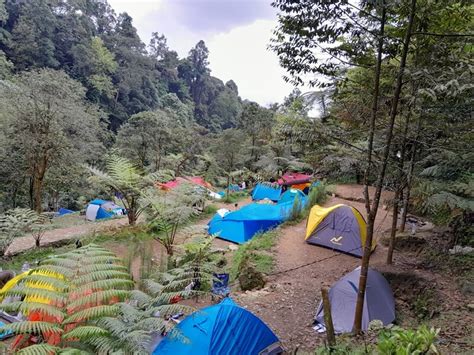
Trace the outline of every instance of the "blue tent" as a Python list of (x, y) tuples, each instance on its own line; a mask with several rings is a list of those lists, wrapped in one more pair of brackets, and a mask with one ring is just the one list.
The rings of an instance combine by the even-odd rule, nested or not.
[(265, 184), (260, 183), (255, 186), (255, 187), (252, 192), (252, 199), (255, 200), (261, 200), (267, 198), (273, 201), (279, 201), (282, 190), (281, 186), (276, 186), (276, 187)]
[(224, 355), (228, 354), (257, 355), (262, 353), (271, 354), (277, 354), (282, 353), (278, 338), (266, 324), (252, 313), (234, 303), (230, 298), (226, 298), (219, 304), (207, 307), (188, 316), (176, 326), (181, 335), (186, 338), (187, 342), (182, 341), (179, 337), (168, 336), (163, 339), (154, 350), (152, 354), (207, 355)]
[(296, 197), (297, 197), (303, 206), (305, 205), (307, 200), (307, 195), (306, 197), (305, 193), (298, 189), (290, 188), (282, 194), (279, 201), (278, 200), (278, 204), (290, 202), (291, 202), (292, 204)]
[(69, 214), (76, 212), (68, 209), (63, 208), (59, 208), (58, 212), (57, 213), (58, 216), (61, 216)]
[(119, 206), (112, 202), (99, 199), (91, 200), (86, 210), (86, 219), (93, 221), (99, 219), (109, 218), (118, 215), (122, 215), (123, 213), (122, 207)]

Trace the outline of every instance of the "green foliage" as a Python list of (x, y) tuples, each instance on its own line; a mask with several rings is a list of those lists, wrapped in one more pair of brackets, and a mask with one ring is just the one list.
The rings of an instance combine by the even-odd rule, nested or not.
[(230, 271), (230, 275), (233, 280), (238, 278), (240, 269), (243, 262), (247, 259), (252, 264), (253, 264), (256, 270), (263, 273), (268, 273), (272, 271), (274, 264), (274, 260), (273, 255), (270, 254), (270, 250), (274, 247), (277, 241), (279, 233), (278, 230), (271, 231), (256, 235), (249, 241), (244, 244), (240, 245), (238, 249), (234, 254)]
[(298, 196), (296, 196), (293, 203), (290, 213), (288, 217), (288, 222), (296, 222), (303, 218), (303, 212), (304, 210), (301, 202)]
[(414, 354), (439, 354), (435, 344), (440, 329), (429, 328), (424, 325), (416, 330), (405, 330), (400, 328), (382, 332), (379, 338), (377, 348), (381, 354), (405, 355)]
[(312, 186), (309, 192), (308, 197), (308, 201), (306, 207), (308, 211), (316, 204), (321, 205), (325, 203), (329, 196), (330, 190), (328, 186), (325, 181), (320, 181), (318, 185), (314, 186)]
[(143, 207), (140, 203), (140, 197), (144, 188), (154, 183), (153, 177), (145, 175), (145, 173), (128, 160), (118, 156), (113, 155), (108, 158), (106, 165), (107, 173), (96, 168), (89, 166), (89, 169), (92, 174), (91, 181), (106, 187), (113, 194), (117, 193), (121, 195), (120, 199), (125, 207), (130, 225), (135, 224), (138, 218), (143, 211)]
[(160, 191), (154, 188), (148, 190), (142, 194), (142, 199), (143, 203), (146, 207), (146, 217), (149, 231), (153, 233), (155, 240), (164, 246), (169, 257), (174, 255), (174, 244), (178, 228), (188, 222), (193, 217), (199, 214), (198, 208), (204, 204), (205, 197), (193, 186), (189, 184), (183, 184), (169, 191)]

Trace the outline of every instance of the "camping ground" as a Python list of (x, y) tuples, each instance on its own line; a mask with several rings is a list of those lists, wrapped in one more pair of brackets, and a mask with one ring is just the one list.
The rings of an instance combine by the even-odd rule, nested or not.
[[(304, 239), (307, 224), (305, 219), (295, 223), (283, 224), (274, 234), (277, 241), (273, 248), (264, 252), (272, 256), (274, 265), (266, 278), (266, 285), (261, 289), (243, 292), (233, 287), (231, 295), (238, 303), (253, 312), (270, 326), (288, 351), (311, 352), (325, 341), (325, 336), (312, 329), (312, 323), (320, 298), (321, 286), (329, 287), (342, 276), (360, 265), (360, 259), (306, 243)], [(426, 255), (420, 252), (419, 246), (406, 246), (396, 251), (394, 264), (385, 266), (386, 248), (383, 241), (385, 232), (390, 228), (391, 210), (381, 205), (376, 222), (376, 230), (379, 241), (371, 260), (371, 266), (382, 272), (391, 284), (396, 300), (397, 324), (408, 327), (413, 327), (425, 323), (441, 329), (439, 347), (447, 353), (468, 353), (472, 346), (472, 301), (472, 290), (466, 289), (465, 280), (459, 279), (460, 271), (467, 269), (469, 260), (467, 256), (465, 265), (457, 263), (451, 265), (449, 260), (433, 262), (434, 255)], [(134, 231), (123, 227), (122, 219), (115, 219), (105, 223), (102, 228), (115, 228), (99, 240), (101, 244), (125, 259), (129, 257), (131, 252), (129, 238), (123, 236), (116, 238), (122, 228), (129, 237)], [(359, 202), (362, 190), (361, 185), (338, 185), (333, 195), (323, 204), (327, 206), (342, 203), (354, 206), (365, 215), (363, 203)], [(433, 245), (438, 242), (437, 233), (429, 222), (424, 230), (419, 231), (420, 236)], [(226, 251), (230, 264), (236, 248), (234, 244), (215, 238), (215, 247)], [(153, 240), (149, 240), (152, 246), (154, 263), (160, 264), (160, 257), (165, 254), (162, 245)], [(60, 231), (69, 231), (70, 227), (53, 231), (58, 236), (63, 235), (64, 239), (79, 237), (91, 232), (80, 225), (80, 234), (73, 236)], [(139, 275), (140, 257), (135, 255), (131, 263), (131, 271), (134, 276)], [(200, 308), (211, 303), (210, 299), (204, 298), (197, 301), (186, 301), (193, 307)], [(210, 218), (206, 215), (188, 227), (203, 228)], [(217, 207), (235, 208), (234, 204), (219, 203)], [(239, 207), (251, 202), (250, 197), (239, 201)], [(186, 234), (181, 233), (178, 242), (184, 242)], [(390, 193), (384, 193), (384, 199), (390, 198)], [(51, 249), (51, 253), (59, 251)]]

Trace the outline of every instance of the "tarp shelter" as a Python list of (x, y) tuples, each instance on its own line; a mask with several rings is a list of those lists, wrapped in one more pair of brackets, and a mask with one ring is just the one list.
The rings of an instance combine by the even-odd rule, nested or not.
[(159, 186), (164, 190), (174, 189), (184, 183), (187, 183), (201, 186), (207, 189), (211, 189), (212, 185), (207, 182), (201, 177), (196, 176), (194, 177), (178, 177), (175, 179), (165, 183), (158, 183)]
[[(317, 245), (344, 252), (355, 256), (362, 257), (366, 238), (366, 223), (362, 215), (356, 208), (342, 204), (339, 204), (328, 208), (324, 208), (316, 204), (311, 210), (307, 221), (306, 242)], [(376, 246), (375, 237), (372, 244), (372, 251)]]
[(287, 185), (289, 186), (299, 184), (309, 183), (313, 176), (311, 175), (301, 173), (293, 172), (287, 172), (279, 179), (278, 180), (278, 184), (281, 185)]
[[(329, 297), (334, 328), (336, 333), (344, 333), (351, 332), (353, 326), (355, 310), (357, 300), (358, 288), (360, 273), (360, 267), (359, 267), (343, 277), (333, 285), (329, 291)], [(388, 325), (395, 320), (395, 304), (392, 291), (387, 281), (380, 273), (373, 269), (369, 269), (364, 304), (362, 322), (362, 330), (367, 330), (369, 323), (373, 320), (378, 320), (382, 321), (384, 325)], [(315, 322), (324, 325), (324, 316), (323, 307), (321, 301), (316, 313)]]
[(86, 210), (86, 219), (92, 221), (100, 219), (109, 218), (114, 216), (123, 214), (123, 209), (111, 201), (107, 201), (99, 199), (95, 199), (90, 202)]
[(255, 200), (262, 200), (266, 198), (275, 202), (279, 200), (282, 192), (282, 188), (280, 186), (261, 183), (258, 183), (254, 188), (252, 192), (252, 199)]
[(225, 213), (216, 213), (208, 224), (208, 233), (217, 237), (240, 244), (244, 243), (250, 239), (256, 234), (260, 232), (264, 232), (273, 228), (282, 223), (287, 217), (291, 208), (290, 204), (273, 205), (252, 203), (247, 205), (236, 211)]
[(240, 307), (229, 298), (225, 298), (221, 303), (203, 309), (188, 316), (176, 326), (181, 335), (186, 338), (187, 342), (175, 336), (167, 336), (158, 344), (152, 354), (207, 355), (228, 355), (232, 354), (253, 355), (278, 354), (282, 353), (278, 338), (266, 324), (256, 316), (247, 310)]
[(218, 211), (208, 224), (208, 233), (226, 240), (241, 244), (246, 242), (258, 233), (267, 231), (274, 228), (288, 219), (294, 204), (295, 198), (299, 199), (301, 208), (305, 207), (307, 203), (307, 197), (299, 190), (293, 191), (289, 190), (282, 195), (285, 201), (280, 201), (276, 204), (262, 204), (254, 203), (246, 205), (236, 211)]

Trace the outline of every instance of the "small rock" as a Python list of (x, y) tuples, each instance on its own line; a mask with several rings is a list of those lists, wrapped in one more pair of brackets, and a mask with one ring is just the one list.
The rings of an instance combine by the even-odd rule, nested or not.
[(234, 251), (238, 250), (239, 247), (238, 246), (234, 244), (230, 244), (228, 247), (229, 250)]
[(469, 311), (473, 312), (474, 310), (474, 304), (468, 304), (467, 307)]

